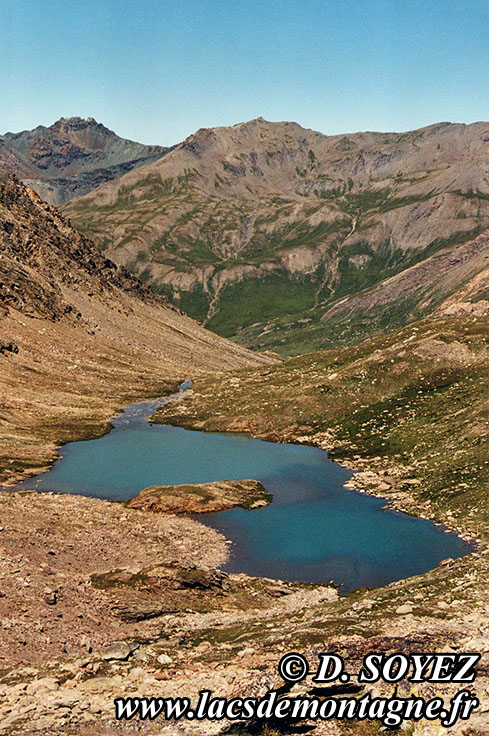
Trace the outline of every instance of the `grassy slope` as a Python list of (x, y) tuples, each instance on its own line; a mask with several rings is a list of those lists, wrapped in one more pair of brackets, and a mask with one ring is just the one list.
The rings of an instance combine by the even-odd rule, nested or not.
[[(371, 260), (361, 274), (347, 259), (352, 255), (360, 255), (362, 250), (357, 243), (349, 255), (350, 247), (344, 248), (339, 263), (341, 278), (337, 291), (328, 298), (321, 294), (316, 306), (281, 318), (269, 318), (265, 321), (246, 326), (233, 338), (238, 343), (261, 350), (272, 349), (285, 356), (297, 355), (314, 350), (348, 345), (370, 336), (383, 333), (419, 320), (434, 313), (445, 301), (474, 303), (486, 298), (489, 273), (487, 250), (488, 234), (475, 232), (456, 234), (416, 253), (403, 257), (390, 253), (388, 245), (371, 256)], [(399, 262), (403, 270), (399, 271)]]
[[(160, 410), (157, 420), (207, 430), (243, 431), (277, 441), (308, 441), (329, 449), (330, 455), (354, 468), (372, 470), (392, 487), (380, 493), (403, 509), (441, 521), (480, 538), (481, 551), (426, 573), (379, 589), (354, 591), (332, 604), (319, 604), (295, 615), (269, 617), (266, 624), (239, 624), (199, 631), (192, 644), (208, 641), (217, 649), (224, 643), (232, 653), (248, 646), (257, 651), (301, 651), (312, 661), (321, 650), (341, 652), (355, 672), (360, 657), (371, 651), (477, 651), (487, 656), (487, 592), (489, 581), (487, 558), (489, 455), (487, 426), (489, 386), (489, 319), (465, 318), (423, 322), (346, 348), (308, 354), (265, 369), (238, 372), (230, 377), (197, 379), (193, 399)], [(336, 723), (338, 733), (364, 736), (380, 732), (378, 724), (368, 722)], [(276, 735), (296, 732), (282, 724), (259, 725), (246, 733)], [(475, 686), (480, 698), (488, 684), (483, 668)], [(410, 722), (402, 733), (423, 734), (425, 725)], [(488, 732), (479, 729), (483, 716), (463, 733), (480, 734)], [(409, 695), (409, 684), (402, 683), (397, 694)], [(415, 693), (433, 696), (434, 692), (422, 686)], [(366, 489), (380, 492), (375, 483)]]
[[(462, 228), (449, 238), (436, 238), (424, 248), (404, 251), (397, 248), (392, 236), (379, 243), (369, 229), (391, 209), (402, 211), (431, 198), (423, 194), (405, 198), (396, 197), (396, 189), (353, 193), (337, 192), (325, 200), (337, 217), (333, 222), (322, 222), (318, 225), (308, 222), (308, 209), (304, 208), (301, 221), (286, 221), (291, 204), (278, 197), (265, 197), (261, 203), (264, 215), (255, 222), (250, 240), (235, 253), (226, 246), (257, 208), (256, 203), (214, 198), (203, 199), (195, 190), (192, 177), (160, 181), (156, 176), (134, 191), (123, 188), (113, 204), (97, 206), (90, 200), (81, 199), (71, 203), (68, 212), (77, 227), (96, 239), (102, 246), (111, 244), (114, 255), (125, 245), (141, 241), (136, 259), (127, 263), (129, 269), (137, 273), (156, 290), (167, 295), (190, 316), (201, 321), (218, 334), (230, 337), (247, 346), (275, 350), (285, 356), (340, 343), (346, 344), (393, 326), (401, 326), (430, 312), (430, 306), (420, 311), (418, 298), (389, 305), (367, 320), (350, 323), (342, 318), (332, 326), (319, 321), (325, 310), (338, 299), (372, 287), (442, 249), (475, 238), (487, 225), (482, 219), (473, 230)], [(201, 282), (184, 289), (161, 281), (157, 270), (159, 265), (187, 274), (198, 268), (213, 267), (216, 273), (236, 267), (256, 268), (268, 263), (273, 273), (268, 275), (254, 271), (230, 280), (216, 292), (211, 280), (203, 290)], [(325, 251), (312, 270), (290, 272), (280, 260), (288, 253), (301, 248), (317, 248)], [(155, 219), (175, 210), (183, 213), (146, 246), (144, 231), (153, 227)], [(123, 240), (115, 244), (105, 237), (128, 219), (134, 226)], [(325, 205), (324, 198), (311, 194), (313, 218), (317, 209)], [(364, 239), (346, 243), (354, 222), (357, 234), (365, 230)], [(453, 210), (461, 209), (466, 198), (462, 192), (455, 192)], [(311, 319), (313, 329), (304, 334), (300, 319)], [(186, 232), (189, 223), (195, 223), (193, 234)], [(261, 333), (270, 322), (271, 329)]]
[(308, 440), (328, 447), (332, 456), (355, 467), (368, 467), (387, 474), (398, 488), (414, 496), (413, 511), (429, 505), (431, 517), (445, 520), (453, 515), (458, 525), (485, 533), (489, 520), (486, 494), (481, 492), (489, 480), (487, 433), (489, 319), (467, 318), (421, 322), (384, 336), (375, 337), (351, 347), (308, 354), (269, 368), (238, 374), (232, 379), (198, 379), (195, 384), (196, 396), (185, 404), (165, 407), (158, 415), (158, 420), (212, 430), (248, 431), (259, 436), (279, 440), (293, 440), (304, 435)]

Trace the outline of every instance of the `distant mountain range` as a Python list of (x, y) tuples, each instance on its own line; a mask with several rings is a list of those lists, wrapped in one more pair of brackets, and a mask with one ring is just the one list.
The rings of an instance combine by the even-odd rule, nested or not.
[[(63, 207), (76, 228), (89, 235), (110, 258), (125, 266), (215, 332), (257, 349), (269, 348), (288, 354), (349, 342), (444, 309), (485, 310), (489, 291), (487, 231), (489, 227), (489, 122), (466, 125), (442, 123), (407, 133), (362, 133), (328, 136), (288, 122), (270, 123), (261, 118), (230, 127), (202, 129), (177, 146), (119, 178), (114, 178)], [(107, 130), (93, 121), (77, 120), (76, 126)], [(53, 154), (46, 153), (45, 163), (51, 172)], [(42, 193), (43, 182), (34, 185)]]
[(39, 126), (33, 130), (19, 133), (7, 133), (0, 137), (0, 169), (7, 168), (22, 178), (24, 182), (31, 186), (49, 203), (58, 205), (70, 199), (87, 193), (105, 182), (121, 176), (135, 168), (159, 159), (170, 149), (159, 146), (148, 146), (121, 138), (92, 118), (85, 120), (78, 117), (62, 118), (49, 127)]

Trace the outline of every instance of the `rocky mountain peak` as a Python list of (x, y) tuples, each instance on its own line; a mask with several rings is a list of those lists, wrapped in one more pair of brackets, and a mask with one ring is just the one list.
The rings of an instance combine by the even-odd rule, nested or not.
[(59, 204), (76, 196), (81, 196), (105, 182), (118, 177), (142, 165), (153, 162), (171, 149), (159, 146), (148, 146), (122, 138), (92, 117), (84, 118), (76, 116), (61, 118), (48, 127), (40, 126), (30, 131), (0, 136), (0, 168), (18, 174), (20, 178), (34, 188), (44, 199), (52, 204)]
[(84, 118), (77, 116), (70, 117), (61, 117), (48, 128), (51, 129), (57, 128), (68, 129), (74, 129), (90, 127), (94, 127), (101, 128), (114, 135), (113, 131), (107, 128), (102, 124), (97, 122), (93, 117)]

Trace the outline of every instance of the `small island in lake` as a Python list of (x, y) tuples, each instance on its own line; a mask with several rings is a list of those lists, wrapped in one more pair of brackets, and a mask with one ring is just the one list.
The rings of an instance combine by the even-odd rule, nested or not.
[(175, 514), (216, 512), (229, 509), (238, 506), (248, 509), (252, 509), (266, 506), (272, 499), (272, 494), (267, 491), (259, 481), (247, 479), (240, 481), (233, 481), (225, 480), (205, 483), (157, 486), (151, 486), (143, 490), (126, 504), (131, 508), (160, 513), (171, 513)]

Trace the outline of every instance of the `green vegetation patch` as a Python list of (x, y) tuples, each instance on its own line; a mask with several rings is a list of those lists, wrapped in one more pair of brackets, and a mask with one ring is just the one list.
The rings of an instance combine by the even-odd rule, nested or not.
[[(350, 245), (343, 246), (339, 255), (339, 266), (340, 278), (338, 286), (334, 293), (335, 298), (358, 292), (377, 283), (402, 270), (406, 255), (400, 249), (393, 249), (390, 241), (386, 240), (374, 249), (366, 240)], [(364, 256), (365, 260), (359, 266), (351, 259), (356, 256)]]
[(219, 295), (219, 312), (208, 321), (207, 327), (218, 334), (225, 336), (230, 336), (235, 334), (243, 327), (287, 314), (298, 312), (311, 308), (314, 304), (314, 288), (310, 280), (306, 279), (294, 278), (287, 272), (283, 271), (257, 279), (248, 279), (230, 284), (222, 289)]
[(174, 297), (173, 300), (181, 310), (193, 318), (201, 322), (204, 322), (207, 316), (210, 304), (210, 296), (204, 289), (201, 284), (199, 284), (189, 291), (179, 292), (178, 296)]

